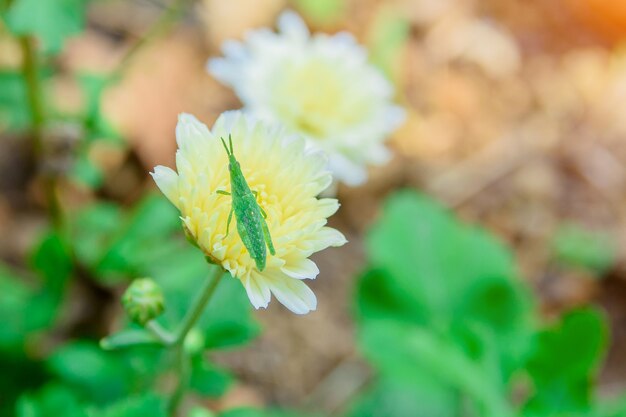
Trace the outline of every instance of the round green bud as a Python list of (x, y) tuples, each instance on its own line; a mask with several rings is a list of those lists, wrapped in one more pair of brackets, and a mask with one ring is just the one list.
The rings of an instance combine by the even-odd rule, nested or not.
[(134, 280), (125, 292), (122, 298), (123, 305), (129, 317), (135, 322), (141, 325), (145, 325), (149, 321), (156, 318), (163, 313), (165, 307), (164, 302), (164, 297), (161, 289), (151, 278), (140, 278)]
[(189, 331), (184, 341), (184, 348), (187, 353), (193, 356), (199, 353), (204, 349), (205, 341), (204, 336), (200, 330), (194, 328)]

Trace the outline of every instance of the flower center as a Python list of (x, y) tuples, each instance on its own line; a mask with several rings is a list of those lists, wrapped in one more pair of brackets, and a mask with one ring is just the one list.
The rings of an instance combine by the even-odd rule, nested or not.
[(274, 110), (283, 121), (292, 129), (317, 138), (323, 138), (334, 132), (341, 130), (360, 122), (368, 117), (370, 105), (368, 100), (364, 100), (362, 90), (368, 86), (357, 86), (351, 78), (335, 64), (334, 65), (327, 59), (313, 56), (292, 62), (286, 63), (275, 77), (272, 98)]

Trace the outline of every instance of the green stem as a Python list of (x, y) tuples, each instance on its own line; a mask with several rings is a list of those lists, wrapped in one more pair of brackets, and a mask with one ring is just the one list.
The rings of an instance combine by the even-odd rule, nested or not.
[[(45, 153), (43, 141), (43, 129), (45, 122), (43, 90), (40, 82), (39, 73), (39, 68), (36, 51), (32, 37), (28, 36), (23, 36), (19, 38), (23, 57), (22, 72), (26, 82), (27, 98), (31, 114), (31, 124), (33, 145), (33, 149), (36, 157), (40, 164), (45, 163)], [(53, 225), (56, 230), (61, 230), (62, 226), (62, 211), (58, 196), (57, 185), (57, 179), (55, 175), (46, 172), (42, 172), (44, 189), (47, 203), (49, 216)]]
[(214, 294), (216, 289), (225, 271), (220, 267), (215, 266), (213, 276), (206, 280), (200, 294), (182, 321), (180, 327), (172, 344), (176, 350), (177, 360), (177, 373), (179, 377), (177, 386), (170, 400), (168, 409), (171, 416), (174, 416), (178, 407), (184, 396), (189, 380), (189, 359), (184, 347), (184, 342), (187, 335), (200, 317), (206, 306)]
[(38, 71), (38, 66), (36, 54), (32, 38), (28, 36), (23, 36), (19, 38), (23, 57), (22, 72), (27, 88), (27, 98), (31, 114), (31, 124), (34, 149), (37, 156), (41, 156), (43, 149), (43, 127), (44, 121), (42, 93)]
[(146, 32), (126, 53), (122, 58), (116, 68), (108, 75), (106, 83), (112, 83), (119, 79), (126, 71), (137, 53), (151, 40), (166, 32), (176, 21), (179, 17), (185, 4), (192, 0), (175, 0), (161, 15), (157, 20)]
[(146, 327), (152, 334), (155, 337), (160, 341), (162, 345), (166, 346), (170, 346), (174, 344), (175, 340), (175, 336), (167, 330), (161, 326), (157, 321), (151, 320), (146, 325)]

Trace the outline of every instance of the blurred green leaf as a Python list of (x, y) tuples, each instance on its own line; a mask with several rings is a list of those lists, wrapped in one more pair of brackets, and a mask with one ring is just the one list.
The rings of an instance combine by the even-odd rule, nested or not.
[(0, 347), (11, 350), (24, 345), (29, 337), (32, 337), (34, 332), (42, 330), (53, 323), (64, 294), (66, 286), (71, 274), (72, 266), (67, 248), (56, 234), (46, 234), (33, 253), (31, 261), (34, 270), (40, 273), (41, 280), (37, 281), (35, 276), (25, 277), (0, 264), (0, 315), (3, 319), (3, 326), (0, 326)]
[(44, 279), (44, 283), (48, 291), (56, 295), (60, 295), (63, 291), (71, 275), (73, 268), (73, 263), (69, 247), (59, 235), (54, 232), (50, 232), (42, 238), (31, 257), (31, 262), (34, 270), (39, 271)]
[(314, 415), (295, 411), (285, 410), (261, 410), (249, 407), (242, 407), (229, 410), (220, 413), (218, 417), (312, 417), (316, 415)]
[(556, 260), (565, 265), (586, 270), (593, 272), (602, 273), (611, 267), (614, 263), (616, 259), (616, 248), (614, 243), (608, 234), (587, 230), (579, 226), (572, 224), (568, 224), (558, 229), (552, 244)]
[(459, 223), (446, 210), (426, 197), (410, 192), (401, 192), (389, 198), (382, 218), (370, 229), (366, 243), (371, 268), (359, 282), (357, 290), (357, 311), (361, 321), (386, 318), (411, 323), (435, 330), (446, 328), (469, 353), (474, 349), (473, 357), (480, 358), (484, 352), (476, 351), (476, 347), (496, 346), (496, 361), (500, 362), (504, 380), (523, 362), (530, 346), (533, 329), (532, 305), (528, 291), (516, 277), (511, 255), (500, 243), (483, 231)]
[(371, 62), (380, 68), (387, 77), (392, 80), (398, 80), (398, 75), (395, 71), (395, 66), (398, 64), (401, 53), (408, 40), (410, 32), (410, 26), (408, 18), (392, 7), (383, 8), (377, 13), (375, 21), (370, 30), (368, 43)]
[(200, 407), (194, 407), (189, 413), (187, 417), (214, 417), (217, 415), (208, 409)]
[(118, 205), (110, 203), (99, 203), (87, 207), (82, 210), (73, 217), (73, 240), (81, 243), (74, 248), (77, 257), (82, 263), (94, 268), (103, 256), (113, 238), (114, 233), (123, 225), (124, 219), (122, 210)]
[(622, 393), (621, 397), (616, 399), (610, 400), (606, 400), (599, 402), (596, 405), (593, 415), (593, 417), (621, 417), (626, 416), (626, 394)]
[(495, 382), (488, 371), (479, 363), (475, 362), (456, 346), (454, 340), (436, 334), (432, 331), (401, 323), (383, 320), (368, 322), (361, 330), (360, 344), (368, 357), (383, 374), (406, 381), (409, 385), (414, 377), (424, 373), (441, 382), (468, 395), (475, 399), (483, 416), (503, 417), (515, 415), (507, 402), (505, 387)]
[(166, 417), (164, 400), (153, 394), (143, 394), (143, 395), (127, 398), (120, 401), (103, 409), (97, 410), (90, 410), (87, 417)]
[(233, 381), (233, 377), (228, 373), (205, 360), (200, 354), (192, 360), (192, 373), (190, 386), (195, 391), (205, 396), (216, 398), (224, 395), (231, 385)]
[(564, 316), (560, 323), (540, 333), (536, 350), (528, 365), (528, 369), (535, 386), (535, 392), (526, 405), (524, 412), (524, 416), (556, 416), (553, 410), (558, 410), (565, 416), (576, 412), (585, 414), (590, 411), (593, 392), (593, 384), (602, 356), (607, 348), (608, 330), (605, 318), (600, 312), (591, 308), (584, 308), (572, 312)]
[(47, 360), (48, 368), (64, 382), (88, 398), (92, 402), (100, 404), (118, 400), (132, 394), (142, 393), (151, 386), (160, 370), (163, 353), (161, 348), (138, 347), (114, 352), (102, 350), (96, 343), (84, 340), (78, 340), (66, 344), (53, 353)]
[(67, 387), (57, 384), (49, 384), (35, 394), (24, 394), (18, 401), (16, 407), (16, 413), (17, 417), (49, 417), (53, 416), (72, 417), (87, 417), (87, 414), (77, 394)]
[(15, 35), (33, 35), (38, 37), (41, 41), (45, 52), (54, 53), (60, 52), (66, 38), (79, 33), (83, 30), (86, 0), (14, 0), (6, 14), (6, 24)]
[(292, 0), (297, 8), (307, 17), (312, 20), (317, 24), (322, 25), (332, 23), (340, 18), (345, 10), (345, 0)]
[(114, 283), (124, 279), (134, 278), (143, 275), (147, 264), (156, 253), (172, 250), (173, 237), (177, 231), (182, 237), (180, 222), (177, 211), (164, 197), (156, 195), (148, 195), (130, 213), (124, 213), (120, 207), (109, 203), (101, 203), (85, 208), (76, 214), (72, 227), (73, 240), (80, 243), (75, 249), (77, 258), (92, 271), (101, 282)]
[(83, 152), (76, 156), (69, 175), (78, 182), (91, 188), (96, 188), (103, 184), (104, 175), (101, 169), (91, 161), (87, 153), (88, 152)]
[(21, 74), (15, 71), (5, 70), (0, 70), (0, 128), (6, 126), (11, 129), (16, 130), (28, 126), (31, 119), (31, 115), (27, 99), (26, 84)]
[(87, 132), (87, 142), (91, 142), (97, 140), (104, 140), (119, 145), (125, 144), (121, 136), (105, 118), (101, 107), (102, 103), (102, 96), (110, 81), (108, 76), (93, 74), (79, 74), (79, 81), (82, 88), (85, 100), (84, 115), (84, 126)]
[(110, 350), (139, 345), (159, 345), (160, 341), (151, 333), (142, 329), (124, 329), (101, 340), (100, 345), (101, 349)]
[(141, 201), (130, 216), (116, 232), (104, 254), (96, 267), (99, 274), (105, 276), (123, 275), (137, 277), (141, 272), (141, 258), (150, 255), (153, 251), (158, 249), (175, 232), (181, 230), (180, 221), (177, 211), (163, 196), (151, 195)]
[(415, 374), (410, 383), (393, 377), (389, 378), (382, 377), (375, 385), (363, 393), (351, 407), (346, 417), (436, 417), (456, 417), (460, 408), (460, 395), (454, 390), (423, 374)]

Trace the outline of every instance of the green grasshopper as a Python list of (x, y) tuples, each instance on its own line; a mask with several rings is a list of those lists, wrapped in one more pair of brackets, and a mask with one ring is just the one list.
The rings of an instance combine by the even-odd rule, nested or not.
[(251, 190), (243, 174), (239, 163), (234, 156), (232, 138), (229, 133), (229, 148), (223, 138), (220, 138), (228, 157), (231, 189), (230, 193), (219, 189), (217, 193), (224, 195), (231, 195), (232, 203), (227, 222), (226, 236), (228, 236), (233, 213), (236, 219), (238, 233), (244, 245), (255, 262), (259, 271), (263, 271), (266, 265), (266, 244), (269, 249), (271, 255), (275, 255), (275, 251), (266, 221), (267, 216), (265, 212), (256, 201), (257, 192)]

